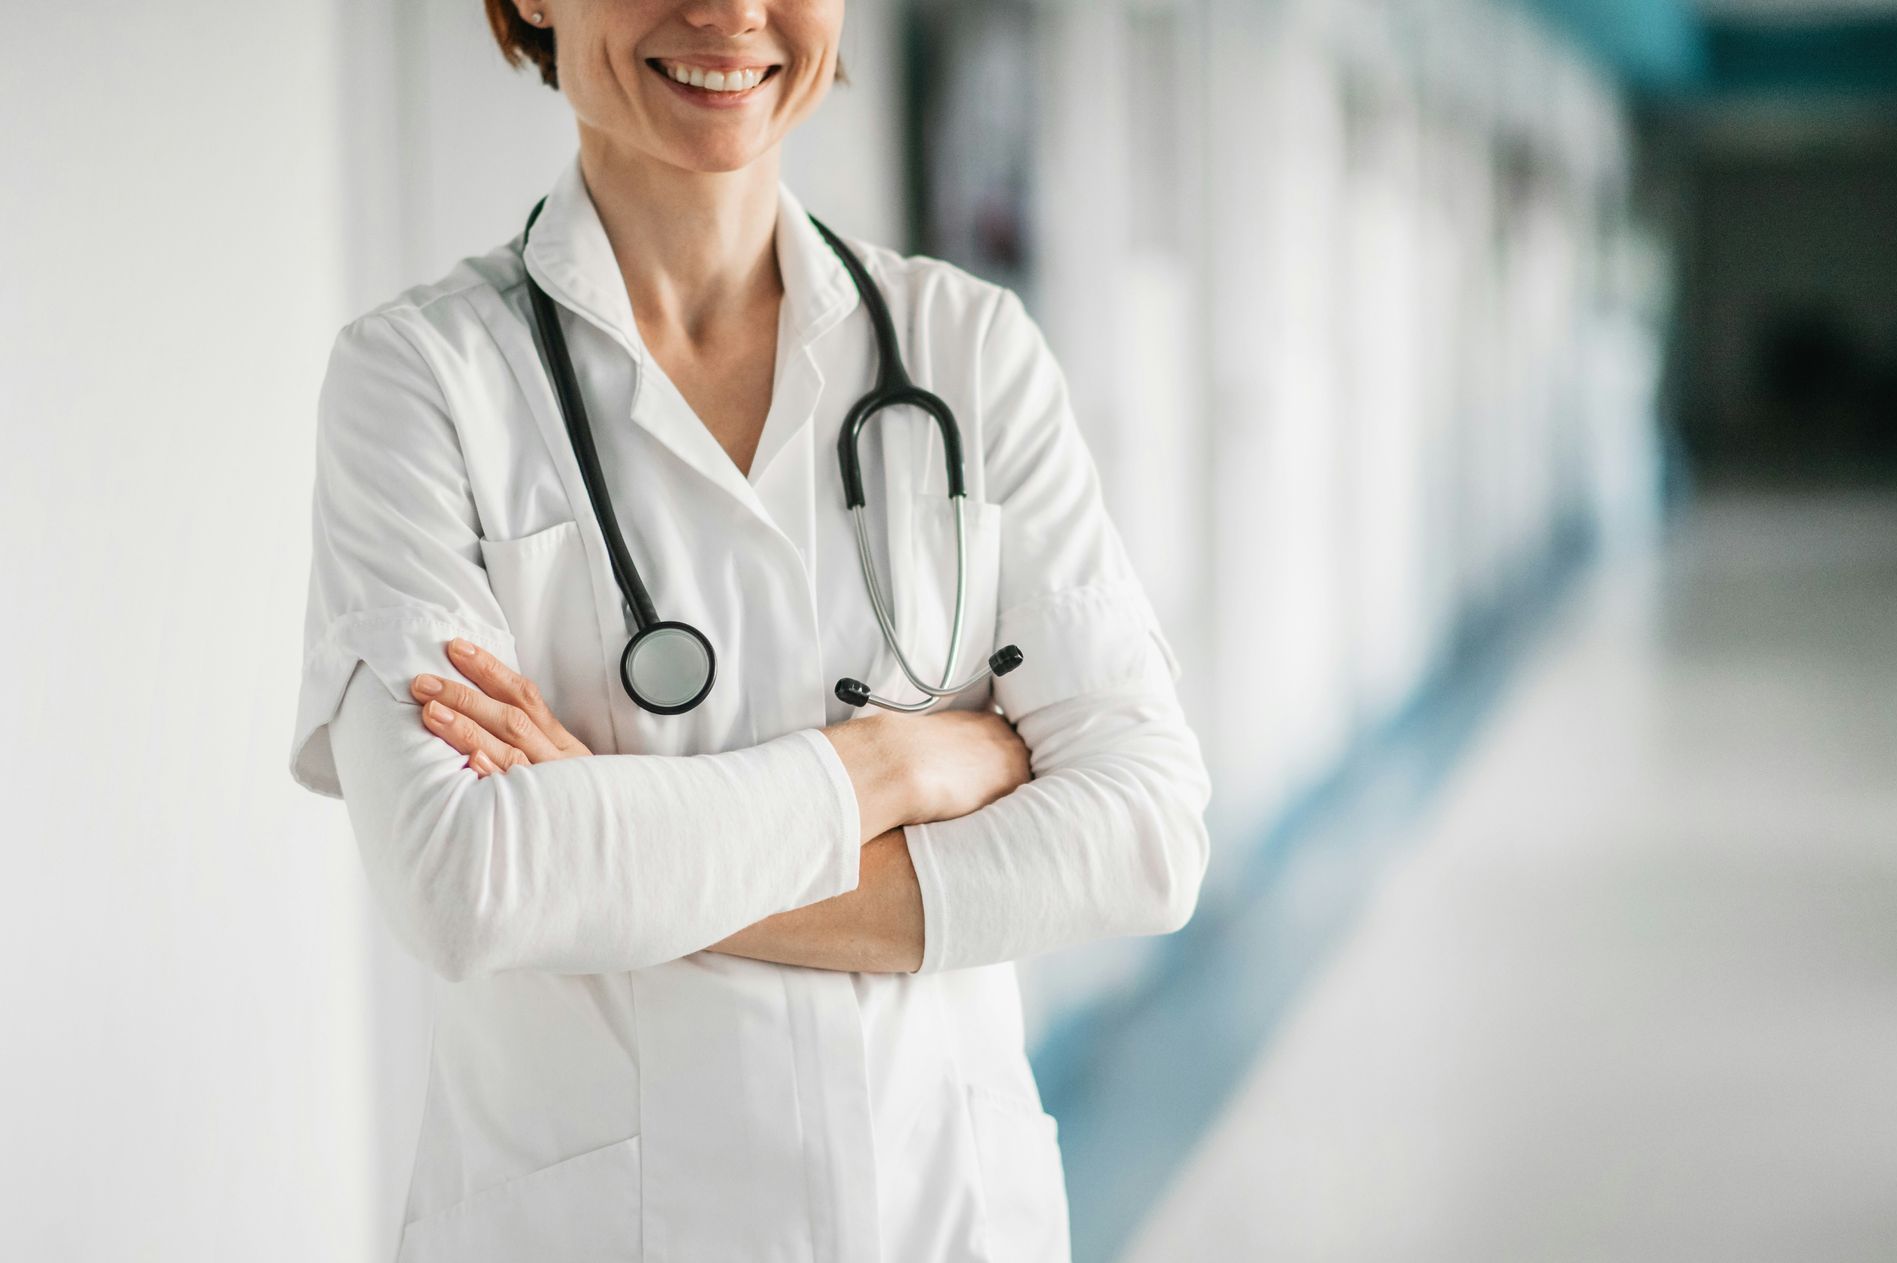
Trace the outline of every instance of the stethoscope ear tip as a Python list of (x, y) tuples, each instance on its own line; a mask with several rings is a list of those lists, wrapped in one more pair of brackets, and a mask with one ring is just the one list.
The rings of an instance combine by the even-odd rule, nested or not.
[(989, 667), (995, 676), (1004, 676), (1020, 666), (1024, 660), (1024, 656), (1017, 646), (1009, 644), (996, 651), (988, 660)]
[(835, 687), (835, 694), (838, 699), (851, 706), (860, 708), (869, 701), (871, 691), (865, 683), (851, 678), (843, 678), (838, 681)]

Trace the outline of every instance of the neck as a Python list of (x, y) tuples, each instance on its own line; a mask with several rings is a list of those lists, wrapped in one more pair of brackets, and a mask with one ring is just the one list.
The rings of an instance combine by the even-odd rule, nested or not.
[(779, 155), (775, 149), (744, 168), (729, 172), (705, 173), (679, 169), (615, 145), (607, 135), (581, 125), (580, 160), (582, 174), (620, 268), (643, 337), (650, 343), (681, 340), (696, 344), (718, 338), (718, 332), (784, 295), (774, 239), (778, 205)]

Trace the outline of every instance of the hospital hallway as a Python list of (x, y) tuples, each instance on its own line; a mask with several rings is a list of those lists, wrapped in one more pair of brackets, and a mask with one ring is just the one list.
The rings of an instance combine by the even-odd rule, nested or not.
[[(1349, 825), (1297, 846), (1197, 958), (1192, 974), (1236, 991), (1212, 996), (1187, 976), (1154, 1015), (1169, 1048), (1126, 1057), (1120, 1091), (1176, 1100), (1185, 1058), (1217, 1062), (1219, 1043), (1248, 1022), (1269, 1036), (1119, 1257), (1127, 1263), (1185, 1260), (1889, 1260), (1897, 1246), (1897, 773), (1897, 500), (1884, 493), (1776, 493), (1706, 497), (1676, 520), (1663, 547), (1588, 566), (1567, 583), (1435, 788), (1398, 794), (1416, 807)], [(1085, 1220), (1107, 1212), (1088, 1176), (1086, 1110), (1069, 1135), (1078, 1260), (1110, 1257)], [(1282, 924), (1317, 924), (1351, 885), (1367, 887), (1326, 949), (1308, 952)], [(1287, 969), (1302, 975), (1273, 1015), (1235, 1020), (1249, 979), (1282, 990)]]

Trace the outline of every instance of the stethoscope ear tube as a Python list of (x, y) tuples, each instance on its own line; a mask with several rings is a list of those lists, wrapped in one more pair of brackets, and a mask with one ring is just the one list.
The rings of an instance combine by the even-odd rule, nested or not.
[(965, 491), (961, 435), (951, 409), (936, 395), (913, 384), (903, 365), (892, 317), (878, 287), (854, 252), (813, 214), (810, 219), (852, 278), (871, 319), (877, 350), (877, 379), (872, 389), (851, 407), (838, 435), (838, 456), (848, 509), (855, 510), (866, 505), (858, 450), (862, 428), (873, 415), (892, 406), (909, 405), (925, 411), (935, 420), (942, 435), (949, 496), (962, 497)]
[(867, 422), (878, 413), (895, 406), (906, 405), (920, 408), (936, 422), (943, 442), (948, 494), (951, 498), (965, 496), (963, 457), (959, 428), (948, 405), (933, 393), (907, 382), (890, 390), (879, 389), (859, 399), (846, 416), (838, 437), (838, 453), (847, 509), (860, 509), (866, 504), (859, 453), (860, 435)]
[(933, 686), (921, 678), (905, 654), (893, 618), (890, 600), (885, 596), (875, 570), (869, 542), (865, 510), (860, 506), (850, 509), (861, 566), (873, 610), (886, 643), (906, 680), (926, 697), (906, 704), (876, 695), (860, 680), (847, 677), (836, 682), (835, 696), (855, 708), (871, 702), (886, 709), (913, 713), (929, 709), (937, 700), (959, 694), (991, 675), (1005, 675), (1020, 665), (1024, 657), (1016, 645), (1007, 644), (990, 656), (988, 668), (958, 683), (950, 682), (959, 654), (965, 624), (966, 590), (966, 532), (965, 495), (950, 498), (955, 510), (957, 560), (955, 602), (941, 683)]
[(1000, 677), (1011, 672), (1022, 664), (1025, 658), (1016, 645), (1009, 644), (995, 651), (988, 659), (987, 670), (972, 677), (957, 688), (950, 690), (926, 690), (933, 695), (918, 703), (902, 703), (880, 698), (872, 692), (867, 684), (852, 678), (838, 680), (834, 694), (843, 702), (853, 707), (859, 707), (872, 702), (885, 708), (903, 711), (920, 711), (928, 708), (943, 696), (952, 696), (990, 676)]
[[(908, 682), (926, 696), (921, 701), (906, 703), (878, 696), (859, 680), (847, 677), (836, 682), (835, 696), (853, 708), (872, 703), (887, 709), (912, 712), (928, 709), (939, 699), (961, 693), (990, 675), (1004, 675), (1022, 663), (1018, 647), (1008, 644), (991, 656), (988, 668), (959, 683), (950, 682), (963, 634), (966, 593), (965, 473), (960, 431), (949, 405), (937, 395), (913, 384), (903, 366), (892, 319), (880, 292), (853, 251), (813, 215), (811, 221), (845, 266), (865, 303), (874, 330), (878, 352), (876, 384), (848, 412), (838, 435), (838, 455), (846, 502), (855, 524), (860, 563), (876, 617), (886, 642)], [(933, 686), (921, 678), (904, 653), (886, 599), (877, 578), (862, 516), (866, 503), (859, 452), (862, 430), (874, 415), (901, 404), (920, 408), (936, 422), (942, 439), (948, 496), (956, 507), (957, 553), (957, 593), (942, 683)]]

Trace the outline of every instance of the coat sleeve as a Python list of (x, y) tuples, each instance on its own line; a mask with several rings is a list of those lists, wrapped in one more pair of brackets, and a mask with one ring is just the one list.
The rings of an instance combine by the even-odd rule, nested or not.
[(405, 329), (402, 310), (364, 315), (338, 333), (319, 398), (311, 572), (301, 691), (291, 755), (291, 775), (308, 789), (344, 799), (375, 897), (410, 950), (442, 976), (459, 980), (516, 968), (578, 973), (635, 969), (684, 956), (764, 917), (855, 889), (860, 851), (858, 803), (847, 770), (828, 739), (812, 728), (743, 750), (700, 756), (600, 755), (529, 766), (482, 779), (466, 767), (465, 758), (423, 726), (407, 685), (417, 672), (456, 677), (445, 642), (462, 635), (518, 667), (514, 643), (481, 562), (479, 518), (454, 422), (423, 346), (427, 332)]
[(1003, 290), (984, 336), (980, 362), (987, 496), (1003, 505), (996, 644), (1016, 643), (1025, 655), (1022, 667), (995, 682), (994, 697), (1030, 749), (1033, 780), (981, 810), (950, 821), (908, 826), (905, 832), (922, 893), (925, 923), (922, 972), (995, 963), (1106, 937), (1171, 932), (1193, 912), (1210, 851), (1204, 816), (1211, 790), (1198, 741), (1184, 718), (1175, 689), (1180, 670), (1102, 501), (1099, 480), (1069, 404), (1064, 378), (1043, 336), (1014, 293)]

